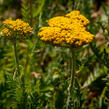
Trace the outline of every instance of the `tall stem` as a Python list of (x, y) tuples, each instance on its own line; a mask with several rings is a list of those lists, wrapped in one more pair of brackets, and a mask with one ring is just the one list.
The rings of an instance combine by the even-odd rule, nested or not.
[(68, 89), (68, 96), (66, 105), (66, 109), (69, 109), (69, 105), (71, 96), (71, 93), (74, 83), (75, 69), (75, 63), (76, 65), (75, 57), (76, 59), (75, 54), (75, 48), (71, 47), (71, 64), (70, 62), (71, 66), (70, 64), (71, 68), (71, 72), (70, 83)]
[[(18, 74), (20, 73), (19, 68), (19, 66), (18, 56), (17, 52), (16, 41), (13, 41), (14, 54), (15, 58), (16, 70)], [(16, 71), (14, 75), (15, 77), (16, 75)]]
[(19, 106), (18, 105), (19, 109), (23, 108), (21, 109), (25, 109), (26, 97), (25, 88), (24, 79), (24, 75), (22, 75), (20, 76), (19, 62), (17, 49), (16, 44), (16, 40), (14, 40), (13, 43), (14, 53), (16, 66), (16, 71), (14, 75), (15, 78), (16, 76), (16, 72), (18, 75), (18, 79), (20, 87), (22, 91), (22, 96), (20, 105)]
[(71, 82), (70, 80), (71, 87), (72, 89), (74, 82), (75, 70), (75, 63), (76, 65), (75, 57), (76, 59), (75, 52), (75, 48), (72, 48), (71, 51), (72, 56), (71, 59)]

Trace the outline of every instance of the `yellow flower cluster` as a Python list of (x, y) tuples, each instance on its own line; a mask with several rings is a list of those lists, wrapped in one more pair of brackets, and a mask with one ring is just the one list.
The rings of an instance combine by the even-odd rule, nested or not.
[(12, 34), (12, 33), (9, 29), (5, 28), (2, 29), (2, 34), (7, 36), (11, 36)]
[(75, 45), (80, 46), (85, 43), (90, 43), (92, 40), (94, 36), (90, 33), (86, 31), (86, 27), (85, 27), (89, 22), (89, 20), (82, 15), (81, 15), (79, 11), (73, 11), (69, 13), (64, 16), (59, 16), (52, 18), (49, 20), (47, 20), (48, 25), (49, 25), (48, 27), (44, 27), (40, 28), (40, 33), (39, 31), (38, 36), (40, 36), (41, 40), (46, 41), (50, 41), (54, 43), (55, 44), (60, 44), (64, 43), (71, 44)]
[[(24, 36), (30, 33), (32, 33), (32, 29), (33, 30), (29, 25), (30, 24), (26, 23), (20, 19), (15, 20), (15, 21), (11, 19), (5, 19), (7, 20), (3, 21), (3, 24), (4, 26), (2, 30), (2, 34), (9, 37), (10, 38), (15, 37), (19, 35), (20, 36)], [(19, 39), (20, 39), (20, 37), (16, 37)]]

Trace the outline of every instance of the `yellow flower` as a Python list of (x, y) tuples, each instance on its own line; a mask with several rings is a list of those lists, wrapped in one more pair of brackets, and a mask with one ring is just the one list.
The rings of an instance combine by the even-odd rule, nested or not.
[(85, 43), (90, 43), (92, 40), (94, 36), (90, 33), (86, 31), (86, 27), (85, 27), (89, 22), (89, 20), (82, 15), (81, 15), (79, 11), (73, 11), (69, 13), (64, 16), (60, 16), (52, 18), (49, 20), (47, 20), (48, 25), (49, 25), (48, 27), (44, 27), (40, 28), (40, 33), (39, 31), (38, 36), (40, 36), (41, 40), (45, 41), (49, 41), (54, 43), (55, 44), (63, 44), (61, 43), (71, 44), (75, 45), (80, 46)]
[(2, 30), (2, 34), (5, 36), (8, 36), (8, 38), (15, 38), (19, 39), (28, 38), (26, 37), (19, 37), (22, 36), (27, 36), (28, 35), (29, 37), (30, 32), (31, 34), (33, 29), (28, 25), (30, 24), (26, 23), (20, 19), (15, 20), (15, 21), (11, 19), (5, 19), (7, 20), (3, 21), (3, 24), (4, 26)]

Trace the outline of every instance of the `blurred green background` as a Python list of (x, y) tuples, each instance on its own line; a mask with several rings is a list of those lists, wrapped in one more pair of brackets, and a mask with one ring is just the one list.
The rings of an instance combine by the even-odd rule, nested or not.
[[(73, 109), (72, 106), (79, 101), (80, 106), (78, 107), (81, 109), (109, 109), (109, 0), (0, 0), (0, 32), (2, 28), (2, 23), (5, 19), (10, 18), (15, 19), (19, 18), (24, 20), (24, 21), (29, 23), (34, 29), (32, 38), (25, 41), (21, 41), (17, 42), (17, 46), (20, 65), (20, 69), (21, 73), (20, 78), (21, 82), (17, 79), (13, 79), (13, 75), (16, 70), (13, 49), (12, 45), (10, 41), (6, 40), (2, 37), (0, 37), (0, 109), (65, 109), (66, 105), (67, 93), (67, 89), (69, 84), (70, 72), (70, 58), (71, 56), (69, 48), (63, 48), (46, 44), (40, 40), (37, 34), (40, 27), (47, 25), (45, 21), (50, 18), (60, 15), (64, 15), (74, 9), (79, 10), (84, 16), (90, 20), (90, 24), (87, 26), (87, 30), (96, 36), (95, 37), (92, 43), (84, 46), (78, 49), (76, 53), (76, 79), (77, 83), (75, 82), (74, 94), (72, 95), (75, 101), (71, 101), (71, 107), (68, 109)], [(0, 35), (1, 36), (1, 31)]]

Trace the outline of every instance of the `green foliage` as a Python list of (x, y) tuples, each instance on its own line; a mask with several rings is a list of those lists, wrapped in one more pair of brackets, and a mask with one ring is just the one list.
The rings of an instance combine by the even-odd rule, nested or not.
[[(68, 88), (70, 79), (70, 49), (68, 48), (53, 46), (49, 44), (46, 44), (39, 40), (39, 38), (37, 35), (40, 27), (47, 25), (45, 21), (50, 18), (56, 16), (60, 15), (65, 15), (65, 13), (72, 11), (74, 8), (80, 10), (83, 15), (87, 17), (90, 21), (90, 25), (88, 27), (88, 31), (95, 34), (95, 38), (91, 44), (78, 48), (76, 55), (76, 75), (74, 85), (71, 92), (70, 103), (69, 109), (73, 109), (74, 106), (77, 109), (108, 109), (109, 107), (109, 46), (109, 2), (105, 3), (103, 2), (100, 9), (103, 9), (104, 13), (100, 12), (100, 15), (98, 15), (99, 11), (98, 12), (94, 11), (97, 5), (94, 0), (34, 0), (0, 0), (0, 109), (66, 109), (66, 104), (68, 93)], [(8, 17), (20, 18), (29, 23), (34, 29), (32, 37), (24, 42), (25, 41), (17, 41), (17, 48), (19, 63), (20, 71), (20, 75), (15, 78), (13, 76), (16, 71), (14, 52), (12, 43), (9, 41), (4, 39), (1, 35), (2, 23), (3, 19), (10, 18)], [(103, 37), (100, 41), (100, 34), (98, 39), (96, 33), (102, 34)], [(94, 19), (93, 14), (98, 16)]]

